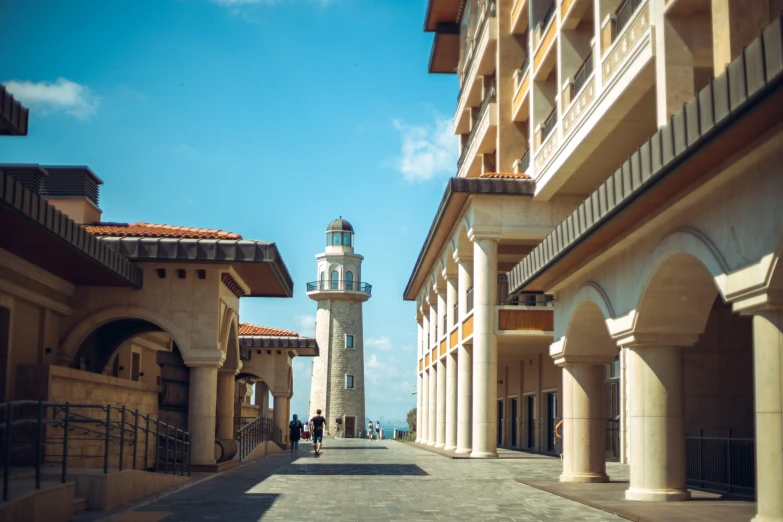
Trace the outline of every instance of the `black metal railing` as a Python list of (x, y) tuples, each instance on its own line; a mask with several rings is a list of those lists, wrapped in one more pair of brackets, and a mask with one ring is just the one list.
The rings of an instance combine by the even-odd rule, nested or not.
[(472, 286), (467, 289), (466, 294), (466, 312), (470, 312), (473, 308), (474, 304), (473, 290), (473, 286)]
[(756, 489), (755, 478), (755, 440), (751, 438), (733, 438), (730, 430), (727, 437), (704, 437), (701, 429), (702, 436), (686, 437), (687, 484), (692, 487), (724, 492), (741, 496), (753, 497)]
[(555, 1), (553, 1), (548, 9), (536, 26), (540, 25), (542, 29), (546, 29), (552, 20), (553, 20), (555, 12)]
[(487, 111), (490, 104), (494, 102), (496, 97), (496, 83), (494, 77), (490, 82), (478, 111), (476, 119), (461, 152), (458, 162), (458, 169), (461, 167), (465, 160), (470, 149), (481, 122)]
[[(62, 403), (27, 400), (0, 402), (0, 457), (3, 467), (3, 501), (8, 501), (11, 466), (34, 467), (35, 488), (40, 489), (44, 470), (59, 473), (61, 482), (66, 483), (69, 468), (97, 468), (101, 463), (104, 475), (111, 469), (137, 469), (190, 476), (190, 433), (125, 406)], [(79, 459), (93, 459), (91, 463), (84, 461)]]
[(574, 99), (585, 85), (587, 81), (591, 76), (594, 68), (593, 61), (593, 55), (591, 52), (574, 76)]
[(350, 280), (325, 280), (307, 283), (307, 292), (318, 291), (355, 291), (371, 295), (372, 289), (372, 284)]
[(456, 300), (453, 306), (453, 319), (454, 317), (453, 323), (454, 325), (458, 324), (459, 320), (459, 302), (457, 301)]
[(542, 134), (541, 143), (543, 143), (550, 135), (555, 128), (557, 121), (557, 108), (555, 107), (549, 115), (544, 122), (542, 126)]
[(520, 173), (525, 173), (529, 170), (530, 164), (530, 158), (529, 149), (525, 151), (525, 152), (519, 161), (519, 169)]
[[(467, 72), (472, 66), (475, 56), (470, 55), (472, 49), (475, 45), (475, 42), (482, 37), (481, 36), (486, 28), (489, 18), (495, 17), (497, 13), (496, 4), (496, 0), (490, 0), (485, 7), (484, 15), (474, 33), (475, 37), (473, 38), (467, 37), (465, 56), (468, 57), (467, 62), (463, 70)], [(459, 104), (463, 94), (465, 85), (464, 80), (468, 77), (464, 76), (462, 80), (457, 98)]]
[(447, 315), (444, 314), (443, 318), (442, 319), (442, 334), (445, 335), (448, 333), (447, 319)]
[(635, 12), (642, 4), (645, 0), (625, 0), (618, 8), (615, 14), (615, 29), (616, 35), (619, 35), (625, 28), (632, 19)]
[(543, 307), (550, 307), (554, 306), (554, 296), (549, 294), (529, 293), (519, 293), (521, 294), (509, 295), (498, 304), (505, 305), (520, 306)]
[(519, 86), (528, 71), (529, 67), (529, 58), (530, 57), (526, 56), (524, 61), (516, 73), (516, 85)]
[(235, 426), (241, 424), (236, 430), (236, 437), (240, 461), (248, 457), (262, 442), (271, 441), (281, 447), (283, 438), (281, 428), (275, 424), (273, 420), (267, 417), (257, 417), (255, 418), (235, 418)]

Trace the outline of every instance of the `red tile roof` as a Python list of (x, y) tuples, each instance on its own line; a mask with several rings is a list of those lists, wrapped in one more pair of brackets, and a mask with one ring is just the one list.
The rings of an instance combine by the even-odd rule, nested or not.
[(522, 173), (500, 173), (488, 172), (480, 175), (479, 177), (482, 178), (510, 179), (531, 179), (531, 177), (526, 174)]
[(291, 331), (244, 323), (239, 323), (239, 335), (249, 335), (272, 336), (281, 336), (298, 337), (298, 333)]
[(202, 239), (227, 239), (242, 240), (242, 235), (218, 230), (172, 226), (168, 225), (139, 222), (137, 223), (96, 223), (88, 225), (83, 225), (83, 228), (94, 235), (110, 237), (138, 237), (161, 238)]

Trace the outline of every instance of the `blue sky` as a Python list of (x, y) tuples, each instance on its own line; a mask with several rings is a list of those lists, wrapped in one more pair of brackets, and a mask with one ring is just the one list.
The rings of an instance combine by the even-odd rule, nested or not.
[[(240, 320), (312, 334), (316, 305), (305, 296), (305, 283), (316, 279), (315, 255), (325, 248), (325, 226), (340, 214), (354, 224), (357, 252), (365, 256), (363, 279), (373, 285), (373, 297), (364, 307), (367, 416), (402, 419), (415, 402), (415, 304), (402, 301), (402, 292), (444, 190), (444, 181), (456, 171), (457, 142), (450, 132), (457, 91), (455, 77), (426, 73), (432, 37), (422, 31), (426, 0), (184, 0), (82, 1), (4, 0), (0, 15), (0, 80), (31, 109), (29, 137), (0, 140), (0, 162), (89, 165), (104, 181), (100, 198), (104, 221), (157, 223), (222, 229), (277, 243), (296, 284), (293, 300), (242, 299)], [(309, 397), (310, 360), (296, 359), (293, 412), (305, 414)]]

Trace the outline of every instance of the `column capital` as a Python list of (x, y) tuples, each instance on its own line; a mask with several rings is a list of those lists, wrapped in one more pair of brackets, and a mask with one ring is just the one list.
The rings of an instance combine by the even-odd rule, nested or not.
[(468, 238), (471, 242), (475, 242), (477, 240), (500, 240), (502, 236), (500, 232), (495, 230), (488, 230), (478, 229), (473, 227), (467, 232)]
[(208, 366), (221, 367), (225, 361), (225, 353), (218, 349), (192, 349), (187, 355), (182, 357), (187, 367)]
[(620, 337), (614, 338), (619, 346), (625, 348), (636, 348), (662, 346), (675, 346), (686, 347), (694, 345), (698, 341), (699, 333), (655, 333), (633, 332)]
[(732, 306), (732, 310), (742, 315), (754, 315), (769, 310), (783, 308), (783, 290), (773, 289), (766, 287), (758, 291), (745, 294), (738, 298), (730, 299)]
[(449, 270), (448, 268), (444, 268), (442, 271), (442, 275), (443, 279), (447, 282), (457, 279), (458, 275), (458, 271), (456, 270)]

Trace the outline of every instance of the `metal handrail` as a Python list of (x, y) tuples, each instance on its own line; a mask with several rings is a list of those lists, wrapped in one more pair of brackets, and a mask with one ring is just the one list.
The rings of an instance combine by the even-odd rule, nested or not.
[(459, 321), (458, 310), (459, 312), (459, 302), (457, 301), (456, 300), (453, 306), (453, 325), (451, 326), (457, 325)]
[(554, 296), (549, 294), (527, 293), (521, 293), (519, 294), (511, 295), (501, 301), (500, 305), (517, 306), (544, 307), (554, 307)]
[(370, 295), (372, 291), (372, 285), (368, 283), (350, 280), (325, 280), (306, 283), (307, 292), (318, 291), (356, 291)]
[(525, 152), (519, 161), (519, 169), (521, 173), (526, 173), (529, 168), (530, 164), (530, 160), (529, 149), (525, 151)]
[(474, 124), (462, 150), (458, 162), (458, 170), (462, 166), (477, 132), (478, 127), (477, 123), (481, 121), (487, 111), (490, 104), (495, 101), (496, 93), (496, 83), (494, 77), (490, 83), (481, 104)]
[[(3, 502), (8, 501), (10, 476), (11, 453), (34, 447), (35, 487), (40, 490), (42, 465), (50, 458), (56, 458), (60, 465), (61, 483), (67, 482), (69, 459), (83, 458), (87, 456), (69, 455), (69, 444), (78, 441), (101, 441), (103, 445), (103, 474), (108, 473), (112, 441), (118, 444), (118, 467), (121, 472), (124, 468), (126, 446), (132, 453), (132, 469), (137, 469), (139, 446), (143, 445), (143, 470), (149, 470), (150, 448), (155, 450), (154, 467), (155, 472), (169, 473), (169, 464), (173, 458), (172, 472), (176, 475), (179, 462), (179, 474), (184, 476), (185, 472), (190, 476), (190, 433), (135, 410), (131, 410), (124, 406), (89, 404), (78, 404), (28, 400), (0, 402), (0, 457), (3, 463)], [(20, 455), (18, 462), (29, 462), (31, 458)], [(100, 416), (91, 417), (83, 412), (95, 411)], [(52, 428), (62, 430), (62, 434), (54, 433)], [(15, 441), (14, 435), (23, 437)], [(60, 448), (59, 452), (50, 450)]]
[(267, 417), (256, 417), (246, 423), (236, 430), (236, 437), (240, 459), (243, 460), (253, 452), (257, 448), (260, 443), (268, 441), (275, 442), (278, 446), (282, 446), (282, 429), (276, 425), (273, 420)]
[(751, 497), (755, 496), (756, 486), (755, 467), (756, 459), (755, 438), (734, 438), (730, 429), (727, 437), (704, 437), (704, 430), (700, 430), (700, 436), (686, 436), (686, 470), (687, 484), (692, 487), (716, 491), (727, 492), (734, 495)]
[(619, 35), (630, 21), (633, 17), (633, 15), (645, 0), (625, 0), (618, 8), (615, 12), (615, 34)]
[(473, 310), (474, 301), (473, 294), (473, 286), (472, 286), (467, 289), (466, 294), (466, 312), (469, 312)]
[(574, 83), (573, 87), (574, 91), (573, 97), (575, 98), (584, 86), (589, 78), (592, 74), (594, 69), (593, 62), (593, 53), (591, 52), (574, 75)]
[(542, 18), (536, 25), (536, 27), (541, 26), (542, 28), (546, 28), (554, 18), (555, 10), (555, 1), (553, 0), (549, 8), (546, 12)]
[(529, 56), (526, 56), (521, 66), (517, 69), (516, 73), (516, 86), (518, 87), (522, 81), (528, 71), (530, 63)]
[[(466, 73), (472, 67), (473, 61), (476, 58), (472, 51), (476, 41), (483, 33), (486, 27), (488, 18), (496, 17), (497, 12), (496, 5), (496, 0), (489, 0), (486, 6), (478, 26), (475, 31), (473, 36), (467, 36), (468, 48), (465, 53), (468, 58), (463, 69)], [(464, 90), (464, 81), (462, 81), (459, 89), (457, 98), (458, 102), (462, 97)]]

